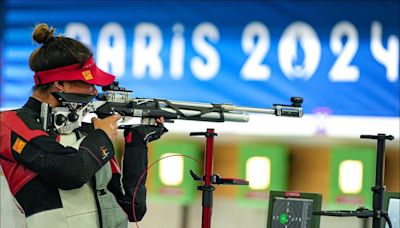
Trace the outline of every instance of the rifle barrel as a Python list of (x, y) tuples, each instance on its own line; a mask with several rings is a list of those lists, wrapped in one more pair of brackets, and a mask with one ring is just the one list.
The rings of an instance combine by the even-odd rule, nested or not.
[[(215, 120), (215, 122), (220, 122), (221, 119), (225, 121), (236, 122), (248, 122), (249, 120), (249, 116), (247, 113), (241, 112), (222, 112), (223, 117), (222, 119), (221, 117), (221, 113), (219, 112), (210, 112), (202, 114), (201, 115), (201, 111), (194, 110), (180, 109), (179, 108), (179, 112), (183, 114), (183, 116), (180, 116), (180, 119), (184, 119), (195, 120), (196, 118), (200, 118), (198, 120), (210, 121)], [(174, 109), (168, 108), (160, 108), (164, 111), (172, 113), (177, 113)]]

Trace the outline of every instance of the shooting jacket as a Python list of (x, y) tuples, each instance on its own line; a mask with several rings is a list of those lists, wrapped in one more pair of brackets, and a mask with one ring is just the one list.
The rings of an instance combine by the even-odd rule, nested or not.
[(45, 131), (40, 121), (41, 102), (31, 97), (22, 108), (14, 111), (5, 111), (0, 114), (0, 163), (12, 194), (16, 200), (19, 208), (26, 218), (26, 223), (28, 228), (58, 227), (63, 228), (95, 228), (99, 227), (110, 228), (117, 227), (126, 228), (128, 220), (133, 221), (140, 221), (146, 211), (146, 190), (145, 186), (146, 176), (140, 181), (136, 196), (134, 206), (132, 206), (133, 192), (143, 171), (147, 166), (147, 145), (138, 140), (131, 140), (125, 149), (124, 164), (129, 164), (129, 167), (124, 167), (122, 173), (114, 157), (114, 150), (113, 145), (103, 130), (94, 130), (90, 124), (89, 128), (84, 127), (70, 134), (64, 135), (59, 135), (52, 129)]

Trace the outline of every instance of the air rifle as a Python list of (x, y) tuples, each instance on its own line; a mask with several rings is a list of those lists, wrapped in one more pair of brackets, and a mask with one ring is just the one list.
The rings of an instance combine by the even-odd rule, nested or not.
[[(274, 115), (278, 116), (299, 117), (303, 116), (302, 104), (303, 100), (301, 97), (291, 97), (292, 105), (273, 104), (273, 108), (258, 108), (237, 106), (230, 104), (219, 104), (205, 103), (148, 98), (130, 98), (131, 91), (119, 86), (119, 82), (114, 82), (110, 85), (102, 88), (103, 93), (97, 96), (66, 93), (53, 93), (53, 96), (60, 101), (61, 106), (52, 108), (47, 104), (43, 103), (41, 111), (41, 118), (45, 131), (53, 128), (60, 134), (69, 133), (76, 129), (81, 127), (83, 119), (90, 113), (95, 113), (100, 119), (113, 114), (118, 113), (126, 120), (136, 117), (141, 118), (141, 124), (154, 124), (156, 118), (163, 116), (166, 122), (173, 122), (173, 120), (186, 120), (216, 122), (223, 122), (227, 121), (236, 122), (249, 122), (249, 113), (257, 113)], [(127, 125), (121, 124), (120, 128), (127, 127)]]

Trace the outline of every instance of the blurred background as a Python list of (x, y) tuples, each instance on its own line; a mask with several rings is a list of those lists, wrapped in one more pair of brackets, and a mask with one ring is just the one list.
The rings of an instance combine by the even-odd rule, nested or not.
[[(205, 132), (207, 128), (213, 128), (219, 134), (215, 139), (214, 173), (227, 177), (243, 178), (250, 181), (250, 186), (232, 186), (216, 185), (212, 223), (212, 227), (242, 227), (263, 228), (267, 226), (269, 194), (272, 190), (322, 194), (322, 210), (341, 209), (354, 210), (362, 206), (372, 209), (372, 188), (375, 180), (376, 140), (360, 139), (360, 135), (382, 133), (395, 136), (395, 140), (386, 142), (386, 151), (384, 183), (388, 192), (400, 192), (400, 165), (399, 146), (400, 120), (399, 45), (400, 1), (70, 1), (29, 1), (7, 0), (0, 3), (0, 64), (1, 68), (0, 105), (1, 110), (17, 108), (23, 105), (32, 92), (33, 76), (28, 64), (30, 53), (39, 46), (32, 41), (31, 34), (36, 24), (46, 23), (56, 28), (56, 33), (81, 40), (93, 50), (95, 60), (100, 68), (117, 76), (120, 85), (134, 91), (133, 97), (157, 98), (210, 103), (227, 103), (243, 106), (270, 108), (274, 104), (290, 104), (290, 97), (296, 96), (304, 98), (303, 106), (305, 113), (303, 118), (278, 117), (271, 115), (251, 115), (248, 123), (215, 123), (188, 121), (180, 121), (165, 124), (170, 132), (160, 140), (150, 145), (150, 164), (164, 156), (180, 154), (193, 158), (174, 156), (160, 161), (149, 170), (148, 187), (148, 211), (139, 227), (155, 227), (192, 228), (201, 226), (201, 192), (196, 190), (198, 184), (190, 176), (189, 169), (201, 176), (205, 138), (189, 137), (189, 132)], [(5, 179), (1, 174), (0, 227), (24, 227), (10, 196)], [(371, 221), (357, 218), (321, 217), (320, 227), (368, 227)]]

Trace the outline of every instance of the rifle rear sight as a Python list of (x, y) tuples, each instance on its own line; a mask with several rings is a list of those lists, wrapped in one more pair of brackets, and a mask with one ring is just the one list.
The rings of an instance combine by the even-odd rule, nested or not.
[(96, 98), (97, 100), (104, 101), (122, 103), (129, 103), (130, 97), (129, 99), (129, 95), (133, 92), (132, 90), (128, 90), (124, 87), (119, 87), (119, 82), (115, 81), (113, 83), (107, 86), (103, 86), (102, 88), (103, 94), (99, 94)]
[(126, 88), (125, 87), (121, 87), (120, 88), (119, 83), (118, 81), (114, 81), (114, 82), (107, 86), (103, 86), (102, 89), (103, 92), (112, 91), (128, 92), (129, 93), (134, 92), (131, 90), (126, 90)]

